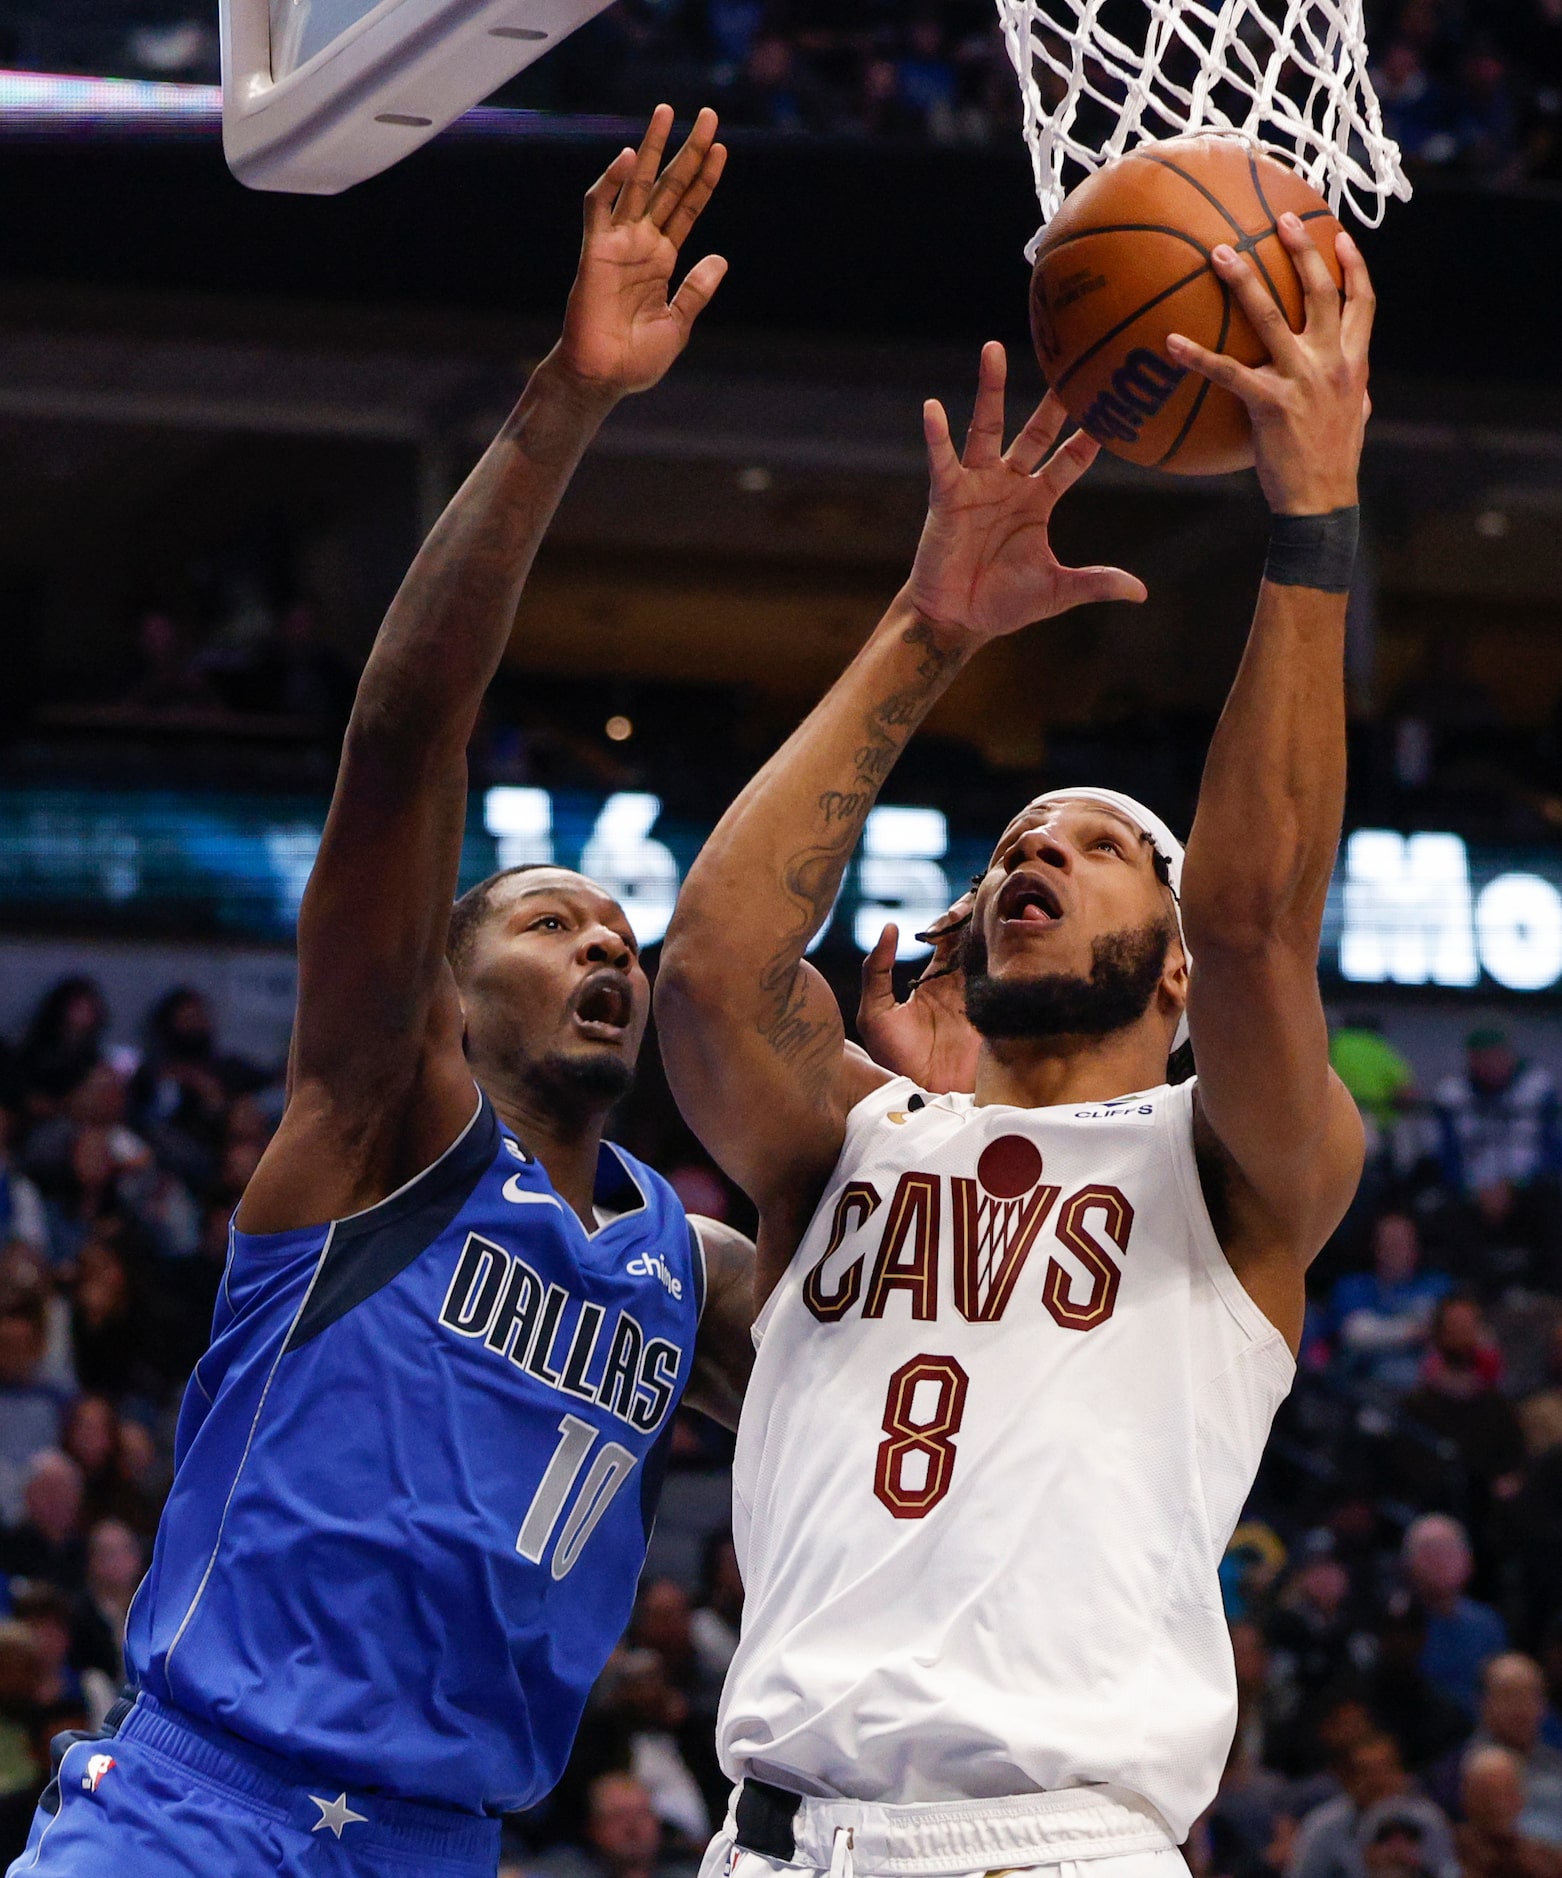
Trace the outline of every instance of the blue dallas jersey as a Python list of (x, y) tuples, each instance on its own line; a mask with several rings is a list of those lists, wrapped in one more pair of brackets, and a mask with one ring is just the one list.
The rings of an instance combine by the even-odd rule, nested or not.
[(587, 1694), (629, 1617), (664, 1469), (672, 1413), (689, 1375), (704, 1289), (703, 1258), (679, 1201), (659, 1177), (610, 1144), (601, 1149), (596, 1204), (619, 1215), (590, 1235), (483, 1098), (469, 1128), (433, 1168), (375, 1208), (332, 1225), (261, 1236), (235, 1232), (210, 1346), (187, 1389), (178, 1430), (175, 1477), (148, 1575), (132, 1606), (127, 1649), (134, 1680), (154, 1697), (345, 1786), (491, 1813), (524, 1808), (548, 1792), (563, 1770)]

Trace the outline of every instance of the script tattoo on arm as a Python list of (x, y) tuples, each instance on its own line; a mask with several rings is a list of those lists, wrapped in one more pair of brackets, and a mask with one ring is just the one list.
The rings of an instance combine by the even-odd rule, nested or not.
[(863, 721), (861, 741), (854, 754), (851, 787), (826, 789), (816, 800), (818, 838), (798, 850), (783, 864), (780, 881), (796, 914), (759, 976), (763, 999), (756, 1027), (770, 1048), (812, 1085), (824, 1086), (839, 1053), (838, 1021), (832, 1015), (810, 1015), (809, 977), (800, 969), (807, 945), (830, 912), (846, 868), (882, 784), (909, 739), (966, 654), (960, 647), (941, 644), (931, 625), (918, 618), (903, 630), (902, 643), (918, 653), (914, 676), (872, 707)]

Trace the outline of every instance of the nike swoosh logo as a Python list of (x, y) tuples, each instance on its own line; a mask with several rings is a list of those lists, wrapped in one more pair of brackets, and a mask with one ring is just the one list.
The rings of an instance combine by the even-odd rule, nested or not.
[(513, 1175), (505, 1181), (502, 1191), (504, 1199), (518, 1205), (541, 1205), (552, 1206), (562, 1211), (562, 1204), (554, 1195), (532, 1191), (521, 1188), (519, 1175)]

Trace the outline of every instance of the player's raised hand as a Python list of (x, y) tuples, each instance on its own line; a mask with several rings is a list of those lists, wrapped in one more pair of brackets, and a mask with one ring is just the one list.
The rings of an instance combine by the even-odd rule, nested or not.
[(1344, 277), (1344, 303), (1305, 225), (1293, 213), (1281, 216), (1277, 228), (1305, 289), (1305, 330), (1295, 334), (1249, 262), (1229, 247), (1215, 246), (1211, 261), (1219, 277), (1229, 286), (1270, 353), (1269, 363), (1251, 368), (1173, 333), (1166, 343), (1173, 359), (1234, 393), (1247, 406), (1254, 434), (1257, 475), (1275, 513), (1321, 514), (1356, 504), (1358, 468), (1368, 414), (1368, 353), (1376, 301), (1365, 262), (1354, 239), (1342, 230), (1336, 237), (1336, 251)]
[(613, 397), (649, 388), (661, 379), (687, 343), (695, 319), (709, 301), (727, 270), (726, 260), (711, 254), (694, 264), (675, 293), (671, 285), (681, 247), (717, 185), (726, 160), (726, 148), (716, 140), (717, 117), (709, 108), (701, 111), (685, 144), (663, 168), (662, 158), (674, 119), (671, 106), (657, 106), (639, 150), (624, 149), (587, 193), (581, 259), (566, 313), (558, 360), (581, 384)]
[(923, 407), (931, 486), (929, 511), (906, 592), (923, 617), (984, 639), (1002, 636), (1091, 600), (1144, 600), (1147, 590), (1134, 576), (1113, 567), (1066, 568), (1057, 561), (1049, 541), (1049, 522), (1056, 503), (1093, 462), (1099, 447), (1081, 431), (1054, 449), (1066, 415), (1060, 402), (1049, 393), (1006, 451), (1003, 446), (1006, 357), (1001, 344), (990, 342), (983, 348), (976, 402), (963, 454), (956, 454), (944, 406), (932, 400)]
[(868, 1053), (883, 1067), (909, 1078), (931, 1094), (974, 1091), (980, 1038), (965, 1014), (962, 945), (975, 895), (969, 891), (921, 937), (934, 945), (933, 954), (904, 1002), (897, 1000), (892, 977), (899, 931), (894, 924), (887, 925), (863, 964), (858, 1029)]

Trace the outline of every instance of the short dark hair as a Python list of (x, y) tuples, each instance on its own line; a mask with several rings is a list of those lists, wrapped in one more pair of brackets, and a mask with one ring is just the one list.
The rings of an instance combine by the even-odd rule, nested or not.
[(495, 891), (502, 882), (525, 873), (552, 869), (552, 863), (525, 863), (502, 869), (480, 881), (457, 899), (452, 908), (447, 935), (446, 958), (458, 978), (469, 960), (478, 932), (491, 911), (491, 902)]

